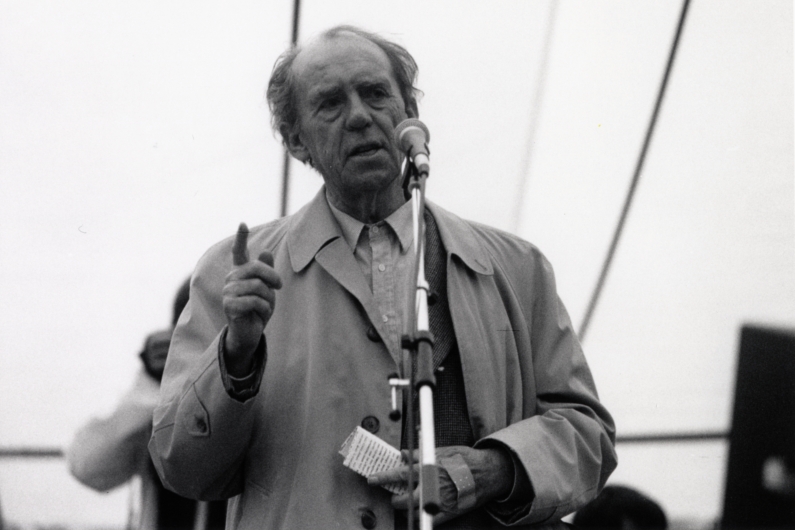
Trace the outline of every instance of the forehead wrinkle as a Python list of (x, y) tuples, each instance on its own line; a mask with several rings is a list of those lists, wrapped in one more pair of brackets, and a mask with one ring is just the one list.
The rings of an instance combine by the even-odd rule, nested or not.
[[(354, 76), (351, 83), (352, 87), (357, 89), (379, 87), (390, 89), (390, 93), (393, 84), (389, 76), (370, 71), (368, 72), (362, 72)], [(320, 81), (309, 87), (308, 91), (308, 97), (310, 101), (316, 101), (328, 97), (337, 95), (345, 91), (339, 82), (335, 81)]]
[[(298, 77), (303, 77), (310, 75), (323, 77), (336, 65), (344, 65), (350, 67), (355, 67), (354, 65), (364, 63), (368, 65), (384, 67), (390, 77), (395, 77), (391, 64), (386, 54), (375, 44), (357, 35), (341, 34), (334, 37), (315, 40), (299, 53), (291, 67), (294, 74)], [(329, 55), (334, 56), (334, 52), (331, 48), (346, 41), (353, 43), (360, 42), (359, 50), (369, 57), (360, 56), (341, 61), (339, 60), (331, 61)], [(372, 69), (368, 72), (363, 72), (373, 74)]]
[(371, 87), (375, 87), (379, 86), (383, 87), (387, 87), (391, 86), (391, 81), (388, 76), (376, 75), (375, 74), (371, 75), (362, 75), (363, 79), (354, 79), (356, 86)]

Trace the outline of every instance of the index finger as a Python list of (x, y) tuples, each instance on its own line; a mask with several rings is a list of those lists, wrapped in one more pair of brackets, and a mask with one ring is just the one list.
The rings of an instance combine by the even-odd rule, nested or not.
[(368, 485), (382, 485), (394, 483), (405, 482), (407, 477), (408, 470), (407, 466), (401, 466), (369, 475), (367, 478)]
[(249, 230), (245, 223), (240, 223), (236, 236), (232, 250), (233, 264), (237, 266), (243, 265), (249, 261), (249, 257), (247, 247), (247, 241)]

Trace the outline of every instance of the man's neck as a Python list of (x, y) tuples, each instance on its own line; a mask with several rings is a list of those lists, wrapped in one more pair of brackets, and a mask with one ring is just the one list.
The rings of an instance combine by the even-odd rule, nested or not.
[(365, 224), (372, 224), (384, 220), (406, 202), (401, 187), (396, 192), (393, 188), (372, 193), (364, 193), (342, 196), (327, 187), (326, 192), (327, 199), (334, 207)]

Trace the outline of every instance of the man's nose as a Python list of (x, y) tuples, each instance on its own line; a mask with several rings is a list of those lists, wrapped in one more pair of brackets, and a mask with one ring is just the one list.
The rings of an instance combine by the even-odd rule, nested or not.
[(370, 110), (358, 95), (355, 95), (350, 98), (348, 112), (346, 119), (346, 127), (352, 130), (358, 130), (366, 127), (372, 123), (372, 118), (370, 114)]

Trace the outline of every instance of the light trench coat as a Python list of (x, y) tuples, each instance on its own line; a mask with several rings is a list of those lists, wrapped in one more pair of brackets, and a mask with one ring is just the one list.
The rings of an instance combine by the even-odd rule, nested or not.
[[(267, 356), (259, 393), (242, 403), (227, 394), (219, 364), (219, 336), (226, 323), (221, 294), (225, 276), (232, 269), (232, 237), (218, 243), (202, 257), (192, 277), (189, 302), (174, 332), (154, 420), (150, 451), (163, 483), (182, 495), (203, 499), (232, 498), (227, 514), (227, 529), (258, 529), (362, 528), (362, 515), (369, 511), (379, 529), (395, 526), (389, 493), (343, 466), (339, 451), (344, 440), (364, 418), (375, 417), (380, 425), (376, 435), (399, 448), (402, 423), (388, 420), (391, 405), (388, 378), (402, 362), (366, 335), (371, 325), (385, 337), (381, 316), (364, 277), (331, 212), (322, 190), (300, 212), (251, 230), (248, 246), (253, 259), (265, 248), (275, 253), (275, 267), (283, 281), (272, 317), (265, 330)], [(514, 524), (555, 522), (594, 498), (616, 465), (613, 421), (598, 399), (592, 377), (568, 316), (557, 295), (551, 265), (534, 246), (510, 234), (461, 219), (429, 202), (446, 251), (449, 306), (459, 349), (470, 422), (476, 440), (495, 439), (507, 446), (527, 473), (535, 494)]]

